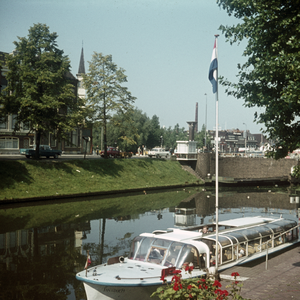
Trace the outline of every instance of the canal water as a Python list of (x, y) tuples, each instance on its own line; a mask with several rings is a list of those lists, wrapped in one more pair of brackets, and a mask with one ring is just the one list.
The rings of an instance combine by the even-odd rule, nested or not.
[[(160, 192), (147, 192), (119, 197), (104, 197), (79, 199), (71, 199), (66, 202), (42, 203), (16, 207), (0, 206), (0, 299), (45, 300), (77, 300), (86, 299), (83, 285), (75, 279), (75, 274), (84, 268), (86, 257), (86, 250), (90, 251), (93, 265), (104, 263), (111, 257), (128, 254), (132, 239), (143, 232), (151, 232), (157, 229), (192, 226), (215, 221), (215, 194), (214, 189), (190, 188), (185, 189), (171, 190)], [(219, 195), (219, 220), (224, 220), (249, 216), (257, 216), (282, 217), (294, 220), (299, 220), (297, 215), (299, 204), (290, 202), (290, 189), (274, 187), (225, 188), (220, 188)]]

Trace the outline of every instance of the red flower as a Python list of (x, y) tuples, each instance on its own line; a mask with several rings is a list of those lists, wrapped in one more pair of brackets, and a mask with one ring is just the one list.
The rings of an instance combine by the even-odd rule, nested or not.
[(181, 272), (181, 270), (174, 270), (173, 274), (180, 274)]
[(200, 286), (197, 288), (202, 289), (202, 285), (198, 285)]
[(187, 290), (188, 288), (188, 290), (192, 288), (192, 285), (188, 285)]
[(227, 290), (223, 290), (225, 291), (222, 291), (222, 295), (226, 296), (226, 298), (229, 294)]
[(163, 281), (165, 280), (165, 277), (163, 276), (159, 279)]
[(216, 294), (222, 294), (222, 290), (221, 289), (217, 289), (213, 292)]
[(235, 284), (238, 284), (239, 282), (240, 281), (235, 281)]
[(237, 276), (240, 276), (238, 272), (234, 272), (230, 275), (235, 277)]
[(176, 282), (173, 287), (173, 290), (177, 291), (179, 288), (178, 287), (178, 283)]
[(213, 286), (220, 287), (222, 286), (220, 282), (217, 280), (216, 279), (213, 285)]
[(200, 281), (205, 282), (206, 282), (206, 279), (200, 279)]
[(190, 294), (189, 293), (189, 298), (193, 298), (194, 297)]
[(185, 267), (185, 271), (189, 271), (190, 268), (187, 264)]
[(190, 272), (193, 271), (194, 267), (195, 266), (190, 266), (189, 270)]

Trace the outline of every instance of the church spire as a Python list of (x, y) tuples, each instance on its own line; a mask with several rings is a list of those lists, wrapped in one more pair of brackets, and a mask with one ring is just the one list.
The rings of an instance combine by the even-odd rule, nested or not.
[(78, 74), (85, 74), (85, 69), (84, 60), (83, 45), (82, 47), (80, 61), (79, 65)]

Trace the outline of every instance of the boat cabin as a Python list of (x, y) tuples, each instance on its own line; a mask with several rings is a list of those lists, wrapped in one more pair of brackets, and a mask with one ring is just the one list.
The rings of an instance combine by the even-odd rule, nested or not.
[(211, 224), (208, 228), (213, 231), (204, 234), (198, 230), (190, 231), (191, 230), (170, 229), (167, 231), (156, 231), (153, 233), (144, 233), (134, 239), (132, 245), (129, 259), (147, 262), (165, 267), (175, 267), (179, 270), (185, 264), (193, 264), (195, 269), (205, 269), (215, 264), (216, 248), (218, 248), (218, 260), (220, 266), (232, 262), (236, 262), (245, 258), (262, 252), (269, 248), (273, 248), (297, 240), (299, 235), (296, 221), (283, 219), (257, 218), (242, 218), (235, 220), (220, 222), (218, 240), (218, 247), (216, 247), (216, 233), (214, 232), (215, 224)]

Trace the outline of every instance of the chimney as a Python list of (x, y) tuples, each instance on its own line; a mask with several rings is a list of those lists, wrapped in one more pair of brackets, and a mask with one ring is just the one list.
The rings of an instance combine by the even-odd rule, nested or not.
[(194, 141), (194, 137), (195, 129), (196, 122), (192, 121), (191, 122), (187, 122), (189, 126), (189, 141)]

